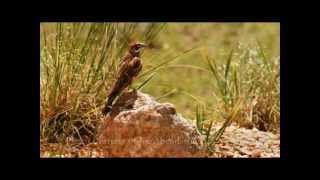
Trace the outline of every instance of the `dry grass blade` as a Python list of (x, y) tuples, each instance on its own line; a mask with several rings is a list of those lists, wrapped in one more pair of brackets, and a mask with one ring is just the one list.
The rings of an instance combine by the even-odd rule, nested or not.
[(195, 101), (199, 104), (201, 104), (203, 107), (205, 104), (205, 103), (195, 96), (188, 92), (183, 90), (180, 90), (180, 93), (189, 97)]
[(210, 71), (204, 68), (198, 66), (186, 64), (177, 64), (173, 65), (168, 65), (167, 68), (184, 68), (188, 69), (197, 70), (205, 72), (210, 73)]
[(164, 94), (159, 97), (158, 96), (155, 100), (157, 101), (163, 98), (165, 98), (174, 94), (178, 92), (178, 90), (176, 89), (172, 89), (172, 90)]
[(152, 41), (156, 36), (166, 25), (166, 23), (150, 23), (145, 30), (144, 35), (144, 42), (148, 43)]

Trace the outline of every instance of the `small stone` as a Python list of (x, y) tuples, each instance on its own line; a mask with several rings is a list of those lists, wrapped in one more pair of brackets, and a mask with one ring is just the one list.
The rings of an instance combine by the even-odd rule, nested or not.
[(262, 151), (259, 149), (255, 149), (257, 150), (252, 151), (250, 155), (250, 156), (254, 158), (261, 157)]

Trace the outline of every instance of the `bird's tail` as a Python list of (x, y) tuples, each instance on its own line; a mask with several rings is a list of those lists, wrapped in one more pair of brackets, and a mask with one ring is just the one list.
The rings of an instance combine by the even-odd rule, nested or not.
[(128, 76), (123, 76), (118, 79), (113, 86), (111, 91), (110, 92), (108, 96), (108, 99), (106, 104), (102, 112), (105, 116), (107, 114), (111, 111), (112, 107), (112, 104), (116, 97), (126, 88), (129, 83), (130, 85), (130, 78), (126, 77)]
[(108, 98), (107, 103), (106, 103), (104, 108), (103, 108), (102, 112), (105, 116), (107, 114), (111, 111), (112, 107), (112, 104), (116, 96), (116, 95), (111, 94)]

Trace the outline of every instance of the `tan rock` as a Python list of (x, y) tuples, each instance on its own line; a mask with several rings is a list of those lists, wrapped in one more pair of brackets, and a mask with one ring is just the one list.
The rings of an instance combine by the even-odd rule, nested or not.
[(103, 147), (104, 150), (108, 156), (115, 157), (186, 157), (203, 156), (203, 138), (191, 122), (189, 122), (180, 115), (176, 113), (175, 107), (171, 104), (167, 103), (162, 104), (157, 102), (149, 95), (135, 91), (124, 92), (114, 104), (110, 114), (106, 116), (98, 131), (98, 144)]

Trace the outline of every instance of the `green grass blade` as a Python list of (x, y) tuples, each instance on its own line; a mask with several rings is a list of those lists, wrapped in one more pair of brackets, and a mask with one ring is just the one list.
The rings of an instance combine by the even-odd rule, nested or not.
[(232, 49), (229, 54), (226, 65), (225, 74), (224, 75), (225, 79), (227, 79), (229, 71), (232, 58), (233, 54), (233, 49)]
[(224, 95), (227, 95), (228, 93), (228, 75), (230, 70), (230, 66), (232, 58), (233, 52), (233, 48), (229, 54), (227, 61), (226, 66), (224, 77)]
[(206, 131), (206, 142), (209, 142), (210, 140), (210, 136), (213, 123), (213, 120), (211, 120), (208, 128)]
[(151, 74), (144, 82), (143, 82), (136, 88), (137, 90), (141, 89), (153, 78), (156, 73)]
[(165, 65), (175, 60), (183, 55), (187, 54), (188, 53), (197, 48), (198, 47), (193, 47), (195, 48), (192, 48), (188, 50), (187, 50), (180, 54), (175, 56), (172, 58), (159, 64), (154, 67), (151, 68), (147, 70), (138, 77), (139, 78), (140, 78), (152, 72), (155, 72), (156, 71)]
[(217, 71), (217, 68), (214, 60), (210, 61), (209, 57), (208, 56), (206, 57), (209, 67), (209, 68), (211, 71), (217, 83), (219, 91), (222, 96), (225, 96), (223, 87), (224, 87), (220, 76), (219, 75)]
[(260, 54), (262, 57), (263, 61), (267, 68), (269, 72), (271, 72), (271, 68), (270, 65), (271, 65), (268, 60), (263, 49), (263, 47), (260, 41), (258, 39), (256, 40), (258, 45)]

